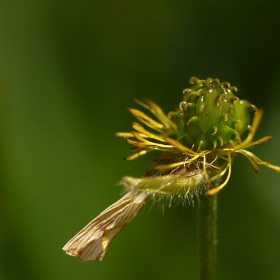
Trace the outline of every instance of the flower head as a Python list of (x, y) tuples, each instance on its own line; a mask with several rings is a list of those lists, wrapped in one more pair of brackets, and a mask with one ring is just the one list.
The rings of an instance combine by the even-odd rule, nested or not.
[[(131, 150), (135, 153), (125, 159), (132, 160), (153, 150), (162, 151), (163, 155), (156, 163), (153, 168), (153, 172), (157, 171), (173, 172), (174, 168), (186, 167), (190, 170), (202, 168), (207, 188), (208, 195), (213, 195), (219, 192), (227, 183), (230, 177), (231, 171), (231, 167), (235, 154), (239, 153), (244, 155), (249, 161), (255, 171), (258, 171), (258, 165), (264, 165), (274, 170), (280, 174), (280, 168), (262, 160), (246, 149), (273, 139), (269, 136), (256, 141), (252, 141), (262, 116), (263, 112), (248, 102), (240, 99), (233, 94), (238, 91), (236, 87), (231, 87), (227, 81), (222, 83), (217, 79), (212, 79), (200, 80), (194, 77), (189, 80), (193, 87), (183, 90), (183, 100), (179, 105), (177, 110), (166, 115), (157, 104), (149, 100), (145, 102), (134, 100), (148, 110), (158, 119), (154, 120), (139, 110), (133, 109), (129, 111), (142, 123), (152, 130), (152, 132), (142, 126), (138, 123), (133, 123), (132, 127), (134, 131), (130, 133), (117, 133), (117, 136), (122, 137), (129, 143), (135, 146)], [(211, 183), (223, 177), (226, 172), (228, 172), (225, 181), (218, 186), (211, 188)], [(252, 124), (250, 126), (250, 119), (251, 111), (255, 112)], [(242, 137), (247, 130), (248, 134), (242, 141)], [(167, 160), (168, 164), (164, 164)]]
[[(216, 195), (229, 181), (234, 156), (239, 153), (247, 158), (255, 171), (258, 171), (258, 165), (265, 165), (280, 174), (280, 168), (262, 160), (246, 149), (271, 140), (270, 135), (256, 141), (252, 141), (262, 116), (263, 112), (245, 100), (240, 100), (233, 94), (238, 90), (226, 82), (220, 83), (218, 79), (212, 79), (200, 80), (196, 78), (190, 78), (191, 87), (183, 91), (183, 101), (179, 104), (178, 109), (166, 115), (157, 104), (149, 100), (144, 101), (134, 100), (154, 115), (155, 120), (139, 110), (133, 109), (128, 109), (146, 128), (136, 122), (131, 125), (134, 131), (127, 133), (120, 132), (115, 135), (123, 138), (130, 144), (134, 146), (131, 150), (135, 153), (125, 159), (132, 160), (151, 151), (160, 151), (162, 155), (153, 161), (153, 167), (147, 170), (145, 176), (141, 178), (125, 176), (120, 183), (125, 187), (126, 195), (106, 209), (70, 240), (63, 248), (66, 253), (80, 258), (84, 261), (91, 260), (101, 260), (113, 240), (126, 225), (134, 219), (150, 195), (170, 198), (170, 203), (174, 197), (181, 201), (187, 200), (193, 203), (193, 197), (206, 193), (210, 195)], [(250, 121), (251, 110), (255, 113), (251, 126)], [(222, 177), (227, 173), (226, 179), (221, 183)], [(247, 130), (247, 136), (243, 137)]]

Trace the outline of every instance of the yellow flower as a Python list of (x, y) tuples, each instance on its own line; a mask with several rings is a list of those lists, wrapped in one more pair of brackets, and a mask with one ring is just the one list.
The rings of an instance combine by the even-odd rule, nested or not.
[[(253, 142), (253, 138), (260, 122), (263, 112), (247, 102), (239, 99), (232, 93), (238, 89), (226, 82), (220, 83), (218, 79), (199, 80), (196, 78), (191, 78), (190, 83), (194, 84), (192, 88), (183, 90), (185, 100), (181, 102), (177, 111), (168, 113), (170, 114), (166, 115), (157, 104), (149, 100), (145, 102), (134, 100), (139, 104), (150, 111), (157, 119), (154, 120), (139, 110), (133, 109), (129, 110), (139, 121), (152, 130), (152, 132), (137, 123), (132, 123), (133, 132), (127, 133), (120, 132), (115, 135), (122, 137), (129, 143), (136, 147), (131, 149), (135, 153), (125, 159), (130, 160), (134, 159), (151, 151), (162, 151), (163, 155), (155, 164), (151, 172), (147, 173), (148, 177), (163, 171), (172, 173), (173, 168), (187, 167), (190, 170), (199, 168), (203, 169), (208, 195), (213, 195), (219, 192), (227, 183), (231, 174), (231, 168), (235, 154), (242, 154), (248, 159), (255, 171), (259, 170), (258, 165), (264, 165), (274, 170), (280, 174), (280, 167), (271, 164), (262, 160), (246, 149), (273, 139), (269, 136)], [(211, 183), (219, 179), (228, 171), (225, 181), (218, 186), (211, 188)], [(250, 110), (255, 110), (252, 126), (249, 125), (250, 115)], [(241, 142), (241, 136), (245, 130), (249, 130), (248, 136)], [(169, 161), (169, 164), (163, 164), (164, 161)], [(202, 148), (207, 146), (207, 150)]]
[[(253, 142), (252, 140), (259, 124), (263, 114), (263, 110), (258, 110), (254, 117), (253, 123), (249, 133), (246, 139), (240, 143), (216, 149), (209, 150), (195, 151), (184, 145), (176, 139), (170, 138), (174, 135), (178, 134), (176, 123), (170, 119), (180, 116), (174, 112), (169, 113), (168, 116), (164, 114), (160, 107), (152, 101), (148, 100), (144, 103), (137, 100), (135, 101), (150, 111), (157, 119), (157, 122), (142, 112), (131, 108), (130, 112), (141, 122), (153, 130), (153, 133), (149, 131), (137, 123), (133, 123), (132, 127), (135, 131), (128, 133), (121, 132), (116, 134), (118, 137), (122, 137), (129, 143), (135, 146), (132, 150), (135, 154), (126, 158), (128, 160), (132, 160), (153, 150), (165, 152), (161, 159), (170, 158), (171, 164), (156, 164), (152, 171), (165, 171), (170, 170), (170, 172), (175, 168), (186, 166), (191, 170), (200, 166), (203, 170), (207, 188), (208, 195), (213, 195), (218, 193), (227, 183), (231, 174), (231, 166), (233, 162), (233, 158), (236, 153), (242, 154), (248, 159), (255, 171), (259, 170), (258, 165), (264, 165), (274, 170), (280, 175), (280, 168), (262, 160), (246, 149), (268, 141), (272, 139), (269, 135), (259, 140)], [(221, 178), (228, 170), (228, 175), (224, 182), (211, 190), (211, 182)], [(217, 171), (219, 170), (218, 174), (209, 178), (209, 174), (214, 172), (207, 172), (207, 168)], [(214, 166), (212, 161), (224, 161), (217, 166)]]
[[(149, 196), (169, 197), (171, 202), (174, 197), (183, 202), (186, 200), (193, 203), (193, 197), (206, 193), (210, 195), (216, 195), (227, 183), (231, 175), (231, 168), (234, 156), (239, 153), (247, 158), (255, 171), (258, 171), (258, 165), (265, 165), (280, 174), (280, 168), (262, 160), (246, 149), (271, 140), (269, 136), (253, 142), (253, 138), (261, 119), (263, 112), (248, 102), (239, 99), (232, 93), (238, 90), (226, 82), (220, 83), (218, 79), (212, 79), (200, 80), (196, 78), (191, 78), (192, 88), (184, 90), (183, 100), (177, 110), (166, 115), (157, 104), (149, 100), (145, 102), (134, 100), (154, 115), (156, 121), (139, 110), (130, 109), (131, 113), (147, 128), (138, 123), (131, 124), (134, 131), (127, 133), (120, 132), (115, 135), (123, 138), (130, 144), (134, 146), (131, 150), (135, 153), (125, 159), (132, 160), (151, 151), (161, 151), (160, 157), (154, 160), (153, 168), (146, 170), (145, 177), (139, 178), (125, 176), (120, 184), (124, 186), (127, 194), (115, 203), (106, 209), (70, 240), (63, 248), (66, 253), (80, 258), (84, 261), (91, 260), (101, 260), (113, 240), (125, 226), (135, 218)], [(251, 127), (250, 124), (250, 110), (256, 111)], [(247, 136), (242, 142), (241, 138), (245, 131), (249, 131)], [(220, 184), (220, 180), (227, 173), (226, 179)]]

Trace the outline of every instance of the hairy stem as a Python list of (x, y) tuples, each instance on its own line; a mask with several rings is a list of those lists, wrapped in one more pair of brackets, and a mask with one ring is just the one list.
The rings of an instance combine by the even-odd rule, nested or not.
[(199, 266), (200, 280), (212, 280), (216, 279), (217, 249), (217, 195), (207, 197), (203, 196), (200, 201), (200, 205), (198, 205), (197, 219), (198, 225), (198, 242), (199, 262)]

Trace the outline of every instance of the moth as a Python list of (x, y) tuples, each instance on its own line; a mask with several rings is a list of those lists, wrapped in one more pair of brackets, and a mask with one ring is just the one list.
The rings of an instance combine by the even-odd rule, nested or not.
[(197, 188), (205, 185), (203, 171), (199, 169), (192, 170), (192, 171), (183, 168), (171, 174), (151, 177), (135, 178), (127, 176), (119, 183), (124, 186), (127, 192), (123, 197), (102, 212), (71, 239), (66, 244), (62, 249), (69, 255), (79, 257), (82, 261), (95, 260), (101, 261), (110, 245), (114, 239), (125, 227), (129, 223), (135, 218), (151, 194), (166, 195), (183, 195), (187, 198), (193, 191), (197, 193)]

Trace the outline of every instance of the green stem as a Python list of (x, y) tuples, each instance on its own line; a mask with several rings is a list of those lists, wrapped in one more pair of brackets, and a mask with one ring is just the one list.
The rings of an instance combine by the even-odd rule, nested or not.
[(199, 266), (200, 280), (212, 280), (216, 279), (217, 250), (217, 195), (208, 197), (206, 196), (202, 196), (200, 201), (200, 205), (198, 205), (197, 219), (198, 223), (198, 239), (199, 261)]

